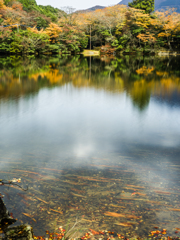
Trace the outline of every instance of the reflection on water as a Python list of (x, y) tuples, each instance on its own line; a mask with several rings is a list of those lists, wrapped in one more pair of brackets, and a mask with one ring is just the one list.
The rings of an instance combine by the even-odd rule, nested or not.
[(9, 57), (0, 59), (0, 124), (1, 128), (0, 141), (0, 178), (10, 179), (14, 177), (22, 177), (24, 186), (29, 185), (28, 193), (15, 188), (5, 188), (1, 185), (1, 190), (5, 197), (5, 201), (9, 209), (20, 222), (27, 222), (33, 225), (36, 234), (43, 234), (46, 229), (54, 231), (59, 226), (71, 221), (81, 220), (81, 225), (87, 228), (114, 230), (130, 236), (145, 236), (156, 226), (168, 229), (168, 234), (174, 234), (174, 229), (179, 227), (180, 213), (179, 199), (180, 195), (179, 161), (180, 147), (180, 75), (179, 58), (160, 58), (155, 57), (147, 58), (124, 57), (119, 59), (95, 58), (90, 59), (78, 56), (69, 58), (20, 59)]

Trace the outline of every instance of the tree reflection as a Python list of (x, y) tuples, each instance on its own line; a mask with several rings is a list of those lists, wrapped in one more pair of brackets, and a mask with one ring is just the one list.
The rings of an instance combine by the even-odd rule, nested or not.
[(70, 57), (64, 56), (56, 58), (50, 57), (36, 58), (32, 57), (26, 58), (22, 58), (14, 56), (2, 57), (0, 59), (0, 99), (7, 98), (36, 93), (42, 88), (51, 88), (55, 86), (62, 86), (70, 82), (74, 87), (79, 88), (86, 87), (91, 88), (102, 89), (107, 92), (120, 93), (125, 92), (131, 99), (133, 103), (140, 111), (144, 110), (148, 106), (151, 96), (160, 96), (164, 98), (171, 96), (176, 92), (180, 92), (180, 72), (178, 63), (179, 59), (178, 57), (167, 58), (151, 57), (144, 57), (126, 56), (119, 58), (109, 58), (105, 57), (99, 58), (85, 58), (79, 55)]

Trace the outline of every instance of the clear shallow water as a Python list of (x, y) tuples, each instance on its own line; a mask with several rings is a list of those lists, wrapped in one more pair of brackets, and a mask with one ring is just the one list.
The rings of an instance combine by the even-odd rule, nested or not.
[(1, 187), (1, 191), (5, 196), (4, 200), (10, 211), (18, 218), (18, 222), (32, 223), (36, 235), (43, 234), (46, 229), (54, 231), (58, 226), (81, 219), (80, 225), (84, 227), (99, 230), (105, 229), (112, 230), (131, 236), (145, 236), (156, 226), (167, 229), (169, 235), (174, 235), (175, 228), (179, 228), (180, 212), (179, 198), (180, 194), (180, 158), (180, 73), (179, 58), (144, 58), (126, 57), (118, 59), (90, 59), (77, 56), (72, 58), (28, 59), (21, 59), (5, 58), (0, 59), (0, 166), (1, 178), (10, 179), (14, 177), (21, 177), (23, 186), (28, 185), (29, 189), (26, 193), (18, 189)]

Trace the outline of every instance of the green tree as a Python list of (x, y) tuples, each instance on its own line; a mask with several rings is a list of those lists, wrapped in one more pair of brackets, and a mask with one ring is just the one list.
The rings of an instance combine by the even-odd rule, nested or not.
[(138, 9), (145, 10), (145, 13), (150, 13), (154, 11), (154, 0), (134, 0), (130, 3), (128, 3), (129, 7), (130, 7)]
[(39, 17), (36, 17), (35, 20), (37, 25), (35, 26), (39, 29), (48, 27), (49, 23), (48, 22), (44, 17), (43, 19), (40, 15)]

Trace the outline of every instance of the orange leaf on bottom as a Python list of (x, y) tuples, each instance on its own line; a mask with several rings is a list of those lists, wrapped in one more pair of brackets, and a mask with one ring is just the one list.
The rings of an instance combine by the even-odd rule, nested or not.
[(89, 229), (93, 235), (99, 235), (99, 232), (96, 231), (92, 229)]

